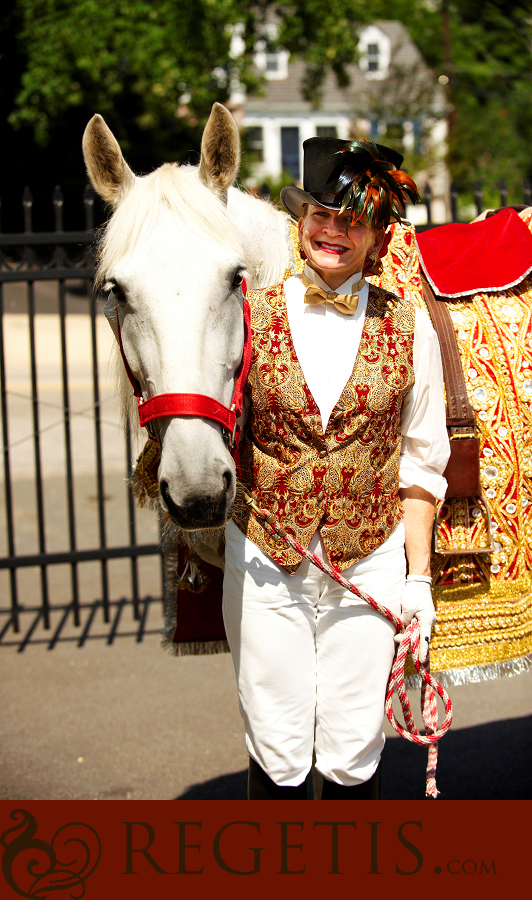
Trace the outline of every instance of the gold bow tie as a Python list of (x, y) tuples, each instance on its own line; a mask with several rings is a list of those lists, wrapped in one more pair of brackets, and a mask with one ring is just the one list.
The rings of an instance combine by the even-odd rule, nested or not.
[(357, 292), (361, 290), (366, 282), (364, 276), (356, 283), (352, 285), (353, 294), (338, 294), (332, 290), (328, 292), (311, 282), (307, 276), (303, 274), (301, 279), (306, 288), (304, 303), (313, 306), (328, 302), (333, 304), (339, 312), (348, 315), (353, 315), (357, 309), (359, 297)]

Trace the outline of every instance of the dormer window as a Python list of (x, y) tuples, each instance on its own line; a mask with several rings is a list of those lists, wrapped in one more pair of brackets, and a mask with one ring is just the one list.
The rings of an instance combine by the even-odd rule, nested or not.
[(258, 48), (255, 54), (255, 60), (257, 67), (264, 75), (267, 80), (285, 80), (288, 76), (288, 67), (289, 53), (285, 50), (281, 48), (273, 48), (266, 42), (259, 42), (257, 46)]
[(265, 73), (277, 73), (279, 70), (279, 57), (277, 52), (273, 51), (274, 52), (265, 52)]
[(371, 72), (375, 72), (379, 71), (379, 45), (375, 43), (368, 44), (366, 49), (367, 63), (367, 71)]
[(264, 26), (263, 37), (257, 41), (255, 49), (255, 64), (267, 80), (285, 80), (288, 76), (288, 69), (289, 53), (275, 44), (277, 38), (278, 30), (277, 26), (274, 22), (269, 22)]
[(381, 80), (387, 77), (391, 56), (391, 42), (389, 37), (378, 26), (370, 25), (360, 31), (360, 36), (358, 48), (360, 55), (359, 66), (365, 77), (369, 80)]

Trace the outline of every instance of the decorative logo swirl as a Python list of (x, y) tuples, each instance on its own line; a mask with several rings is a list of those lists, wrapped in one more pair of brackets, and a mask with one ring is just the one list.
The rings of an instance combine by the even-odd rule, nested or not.
[(37, 826), (35, 818), (25, 810), (17, 809), (11, 812), (11, 818), (18, 823), (5, 831), (0, 837), (0, 842), (5, 849), (2, 860), (2, 870), (6, 881), (14, 891), (23, 897), (42, 900), (52, 891), (70, 890), (70, 897), (77, 900), (85, 895), (85, 882), (98, 865), (101, 854), (101, 844), (99, 836), (91, 826), (77, 822), (68, 823), (57, 830), (49, 844), (35, 837)]

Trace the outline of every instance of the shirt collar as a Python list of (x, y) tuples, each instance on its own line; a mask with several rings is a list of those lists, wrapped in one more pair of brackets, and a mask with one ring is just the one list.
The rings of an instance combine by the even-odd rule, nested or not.
[[(320, 275), (307, 264), (305, 264), (304, 275), (315, 284), (329, 293), (333, 290), (320, 276)], [(362, 272), (351, 274), (349, 277), (344, 283), (334, 290), (335, 293), (340, 294), (352, 294), (352, 286), (358, 282), (362, 276)]]

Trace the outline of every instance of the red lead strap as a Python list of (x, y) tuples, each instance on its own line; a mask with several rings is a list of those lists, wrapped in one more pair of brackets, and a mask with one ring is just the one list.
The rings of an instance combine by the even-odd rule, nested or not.
[[(237, 373), (232, 403), (230, 409), (207, 395), (188, 393), (169, 393), (157, 395), (143, 402), (140, 384), (132, 373), (123, 349), (118, 309), (116, 309), (117, 332), (119, 347), (126, 371), (138, 403), (140, 426), (145, 427), (154, 419), (167, 416), (178, 416), (207, 418), (217, 422), (228, 434), (230, 448), (236, 464), (239, 469), (238, 448), (238, 430), (237, 421), (243, 410), (243, 390), (251, 362), (251, 316), (249, 304), (245, 298), (247, 286), (244, 278), (242, 285), (243, 294), (244, 342), (242, 359)], [(152, 439), (157, 440), (154, 433), (150, 431)]]

